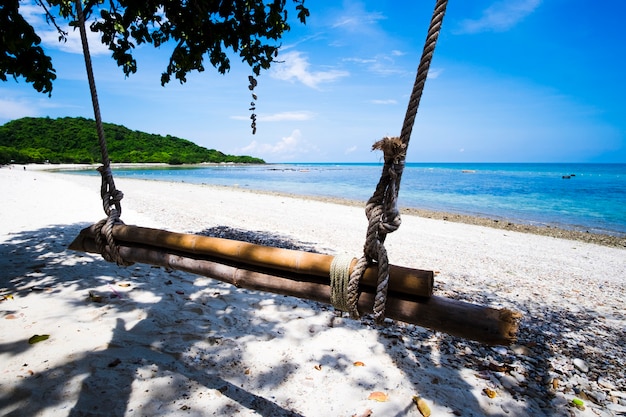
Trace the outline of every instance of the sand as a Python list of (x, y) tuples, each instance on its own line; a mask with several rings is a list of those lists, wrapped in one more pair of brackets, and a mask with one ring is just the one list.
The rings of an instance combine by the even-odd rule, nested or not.
[[(0, 347), (0, 415), (17, 416), (163, 416), (167, 415), (316, 416), (420, 416), (412, 397), (422, 397), (435, 416), (618, 415), (626, 397), (624, 331), (626, 327), (626, 249), (565, 239), (404, 214), (401, 228), (387, 238), (386, 246), (393, 264), (437, 271), (435, 294), (523, 312), (518, 344), (508, 347), (488, 347), (400, 322), (376, 327), (369, 318), (359, 321), (337, 316), (329, 305), (240, 289), (206, 278), (144, 265), (118, 267), (94, 255), (67, 251), (67, 247), (82, 228), (104, 217), (99, 199), (99, 178), (4, 167), (0, 169), (0, 192), (3, 201), (0, 222)], [(360, 255), (367, 224), (361, 207), (322, 201), (200, 185), (117, 179), (117, 187), (125, 193), (122, 218), (126, 223), (175, 231), (248, 234), (326, 253)], [(572, 398), (583, 399), (584, 412), (570, 405)], [(369, 399), (373, 392), (384, 392), (387, 401)], [(33, 335), (49, 335), (48, 339), (29, 344)]]

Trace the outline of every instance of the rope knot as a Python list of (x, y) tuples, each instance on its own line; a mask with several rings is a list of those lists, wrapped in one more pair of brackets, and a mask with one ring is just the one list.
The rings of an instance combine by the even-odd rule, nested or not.
[(106, 219), (102, 220), (96, 224), (96, 243), (99, 251), (105, 259), (110, 262), (115, 262), (121, 266), (127, 266), (134, 263), (125, 261), (119, 252), (119, 248), (113, 236), (113, 226), (119, 224), (124, 224), (121, 218), (121, 201), (124, 195), (122, 191), (116, 189), (110, 165), (104, 165), (97, 168), (100, 173), (102, 178), (101, 187), (101, 196), (104, 210), (107, 215)]
[(374, 317), (377, 323), (382, 323), (386, 304), (389, 275), (387, 252), (384, 243), (387, 234), (395, 231), (400, 227), (401, 218), (397, 203), (400, 182), (405, 163), (407, 145), (398, 137), (386, 137), (376, 142), (372, 147), (373, 150), (383, 150), (384, 164), (379, 182), (373, 195), (366, 204), (366, 214), (369, 223), (364, 250), (364, 255), (358, 261), (350, 277), (349, 287), (350, 291), (349, 302), (350, 310), (352, 317), (358, 317), (357, 305), (358, 295), (358, 283), (368, 265), (376, 264), (378, 269), (378, 277), (374, 308)]
[(372, 150), (380, 150), (383, 152), (385, 164), (387, 166), (394, 166), (399, 165), (402, 167), (398, 167), (401, 172), (404, 167), (404, 161), (406, 156), (407, 144), (403, 143), (400, 137), (384, 137), (384, 138), (376, 142), (372, 146)]
[(405, 160), (407, 148), (407, 144), (402, 141), (400, 137), (386, 137), (373, 144), (372, 150), (382, 150), (385, 163), (381, 177), (379, 202), (383, 209), (383, 213), (379, 221), (379, 232), (384, 235), (396, 231), (400, 226), (401, 222), (401, 218), (397, 203), (400, 181), (405, 165)]

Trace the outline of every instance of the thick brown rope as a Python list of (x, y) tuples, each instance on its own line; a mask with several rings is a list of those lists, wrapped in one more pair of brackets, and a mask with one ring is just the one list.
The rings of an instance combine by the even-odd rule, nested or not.
[(376, 263), (378, 268), (378, 281), (373, 311), (376, 322), (381, 324), (384, 319), (384, 315), (389, 277), (389, 272), (387, 252), (384, 246), (386, 235), (395, 231), (400, 227), (401, 219), (397, 204), (397, 200), (408, 147), (412, 130), (424, 87), (447, 6), (447, 0), (438, 0), (434, 10), (410, 99), (400, 137), (386, 138), (373, 144), (373, 149), (382, 150), (384, 155), (384, 165), (379, 182), (373, 195), (368, 201), (365, 209), (368, 222), (364, 254), (357, 262), (350, 276), (347, 301), (351, 315), (357, 318), (359, 314), (357, 307), (359, 293), (358, 289), (360, 280), (367, 266)]
[(119, 253), (118, 247), (113, 238), (112, 231), (113, 226), (122, 222), (120, 218), (121, 214), (121, 201), (123, 197), (123, 193), (116, 189), (110, 165), (110, 159), (108, 153), (100, 111), (99, 104), (93, 72), (85, 26), (85, 20), (81, 0), (75, 0), (75, 4), (79, 25), (79, 29), (90, 90), (103, 166), (98, 168), (102, 178), (101, 189), (101, 194), (103, 205), (107, 218), (97, 223), (98, 233), (96, 237), (96, 241), (100, 252), (107, 261), (115, 262), (119, 265), (130, 265), (123, 260)]

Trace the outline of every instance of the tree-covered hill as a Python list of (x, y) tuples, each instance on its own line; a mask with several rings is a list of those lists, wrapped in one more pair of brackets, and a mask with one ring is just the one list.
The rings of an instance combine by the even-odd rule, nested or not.
[[(15, 163), (98, 163), (101, 159), (95, 121), (90, 119), (65, 117), (56, 119), (48, 118), (24, 118), (11, 121), (0, 127), (0, 164)], [(104, 123), (104, 130), (111, 162), (126, 163), (153, 163), (186, 164), (207, 162), (218, 163), (222, 162), (243, 163), (265, 163), (262, 159), (246, 156), (227, 155), (219, 151), (199, 146), (190, 141), (168, 135), (164, 136), (131, 130), (123, 126), (108, 123)]]

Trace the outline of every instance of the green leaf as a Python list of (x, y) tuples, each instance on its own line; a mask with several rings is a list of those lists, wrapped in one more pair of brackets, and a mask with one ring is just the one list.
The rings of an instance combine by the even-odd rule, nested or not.
[(28, 341), (29, 344), (33, 344), (46, 340), (51, 336), (48, 335), (33, 335)]

